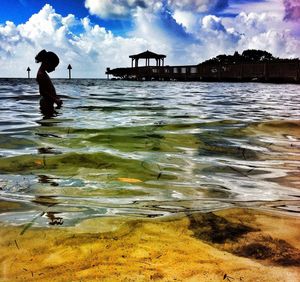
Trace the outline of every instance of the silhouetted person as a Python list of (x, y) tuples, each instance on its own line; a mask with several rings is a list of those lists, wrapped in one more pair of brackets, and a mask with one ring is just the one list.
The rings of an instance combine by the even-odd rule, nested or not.
[(62, 103), (61, 99), (57, 96), (56, 91), (49, 76), (48, 76), (47, 72), (49, 73), (55, 70), (55, 69), (59, 63), (59, 58), (55, 53), (51, 52), (47, 52), (46, 50), (43, 50), (38, 53), (36, 57), (35, 56), (36, 63), (42, 63), (37, 73), (36, 79), (39, 85), (39, 92), (42, 97), (40, 100), (40, 107), (42, 114), (46, 117), (52, 117), (55, 113), (54, 106), (54, 102), (57, 106), (57, 109), (61, 107)]

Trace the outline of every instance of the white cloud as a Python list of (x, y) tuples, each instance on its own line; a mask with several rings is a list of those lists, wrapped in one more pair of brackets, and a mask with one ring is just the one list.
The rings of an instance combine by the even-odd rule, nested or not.
[(85, 3), (85, 7), (89, 9), (90, 13), (93, 15), (97, 15), (104, 18), (111, 16), (125, 16), (129, 14), (130, 12), (130, 8), (131, 8), (128, 2), (126, 1), (121, 1), (101, 0), (86, 0)]
[(270, 52), (277, 57), (283, 57), (294, 58), (300, 56), (300, 46), (299, 42), (295, 38), (291, 38), (287, 32), (279, 32), (275, 30), (270, 30), (266, 32), (258, 34), (252, 37), (244, 37), (239, 43), (240, 49), (257, 49), (266, 50)]
[(283, 0), (266, 0), (262, 1), (231, 1), (229, 7), (224, 11), (230, 13), (235, 13), (237, 14), (241, 12), (244, 12), (248, 14), (251, 13), (268, 13), (269, 15), (278, 16), (283, 19), (284, 15), (284, 9)]
[(246, 34), (249, 36), (259, 33), (267, 32), (270, 28), (280, 30), (282, 29), (282, 21), (281, 17), (277, 15), (277, 16), (266, 13), (267, 12), (261, 13), (255, 13), (253, 12), (249, 13), (241, 12), (234, 20), (233, 24), (238, 32)]
[(289, 29), (285, 26), (280, 17), (274, 17), (264, 13), (263, 14), (251, 13), (247, 14), (243, 12), (236, 17), (230, 19), (226, 18), (224, 19), (211, 15), (207, 15), (200, 20), (198, 30), (193, 34), (201, 41), (201, 45), (197, 44), (192, 45), (189, 54), (189, 56), (194, 58), (194, 62), (200, 62), (208, 58), (214, 57), (219, 54), (232, 54), (236, 51), (242, 52), (243, 50), (250, 49), (259, 49), (271, 52), (274, 56), (291, 58), (300, 57), (300, 41), (292, 36)]
[(85, 6), (89, 11), (92, 15), (96, 15), (102, 18), (117, 17), (124, 17), (129, 16), (135, 14), (137, 9), (139, 8), (147, 10), (149, 12), (156, 12), (164, 8), (174, 11), (181, 12), (203, 13), (207, 12), (223, 10), (228, 6), (228, 0), (169, 0), (165, 1), (159, 0), (85, 0)]
[[(50, 74), (54, 77), (67, 77), (67, 64), (73, 65), (73, 77), (104, 77), (106, 67), (130, 66), (131, 62), (128, 56), (147, 50), (167, 55), (166, 64), (195, 64), (216, 55), (233, 53), (236, 49), (240, 52), (246, 49), (264, 49), (280, 57), (300, 57), (300, 44), (298, 39), (291, 36), (287, 23), (276, 17), (271, 16), (267, 13), (240, 13), (236, 18), (222, 18), (210, 15), (188, 21), (189, 13), (184, 10), (182, 14), (175, 12), (155, 13), (148, 9), (137, 7), (133, 16), (134, 29), (128, 37), (115, 36), (112, 32), (92, 23), (89, 18), (76, 19), (73, 15), (63, 16), (59, 14), (49, 5), (45, 5), (43, 9), (23, 24), (17, 25), (11, 22), (0, 25), (0, 76), (26, 77), (26, 70), (28, 66), (35, 72), (39, 65), (34, 63), (34, 56), (42, 49), (50, 50), (56, 52), (60, 58), (60, 64), (55, 73)], [(135, 1), (126, 0), (129, 4)]]
[(240, 39), (237, 46), (239, 50), (246, 49), (259, 49), (266, 50), (279, 57), (300, 57), (300, 41), (292, 36), (288, 26), (282, 20), (281, 16), (267, 13), (254, 13), (252, 12), (248, 14), (242, 12), (235, 18), (226, 22), (225, 27), (227, 31), (231, 29), (241, 35)]
[(187, 33), (181, 25), (177, 23), (170, 13), (167, 12), (163, 15), (158, 13), (156, 14), (144, 9), (138, 9), (134, 16), (135, 28), (131, 35), (137, 38), (140, 38), (147, 42), (150, 50), (157, 53), (165, 54), (167, 55), (166, 64), (192, 64), (191, 57), (189, 56), (190, 48), (197, 39), (191, 34)]
[(207, 12), (214, 11), (222, 10), (228, 6), (228, 0), (168, 0), (168, 4), (170, 8), (179, 10), (184, 11), (188, 11), (196, 13), (203, 13)]
[(98, 16), (102, 18), (117, 17), (115, 18), (121, 17), (125, 17), (135, 13), (136, 9), (141, 8), (153, 11), (153, 12), (157, 11), (161, 9), (163, 5), (162, 1), (156, 0), (99, 0), (85, 0), (85, 6), (93, 16), (94, 15)]
[(202, 20), (202, 27), (207, 30), (213, 31), (217, 31), (217, 32), (221, 31), (225, 31), (225, 28), (223, 24), (222, 23), (221, 19), (213, 15), (207, 15), (209, 16), (205, 16)]
[(197, 23), (197, 16), (193, 13), (189, 11), (175, 10), (174, 9), (173, 16), (177, 23), (182, 25), (186, 30), (188, 32), (193, 32), (195, 27)]
[[(50, 50), (57, 53), (60, 58), (60, 64), (55, 72), (50, 76), (57, 77), (67, 77), (66, 67), (70, 62), (73, 67), (73, 75), (79, 77), (105, 77), (105, 67), (129, 66), (130, 62), (128, 56), (143, 49), (147, 49), (148, 45), (146, 41), (140, 38), (126, 38), (115, 36), (109, 31), (97, 25), (92, 24), (88, 18), (77, 20), (72, 14), (64, 17), (56, 13), (52, 7), (47, 4), (39, 13), (35, 14), (25, 23), (17, 26), (10, 22), (0, 25), (0, 64), (1, 62), (0, 76), (5, 77), (9, 77), (13, 76), (22, 77), (26, 75), (25, 69), (29, 66), (35, 72), (39, 65), (34, 63), (34, 56), (42, 49)], [(73, 27), (82, 30), (79, 34), (73, 32)]]

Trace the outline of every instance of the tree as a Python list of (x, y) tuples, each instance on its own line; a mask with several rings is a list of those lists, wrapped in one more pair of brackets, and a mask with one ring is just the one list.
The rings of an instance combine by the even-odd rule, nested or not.
[(244, 53), (240, 54), (236, 51), (235, 51), (234, 55), (224, 55), (226, 54), (219, 55), (215, 57), (204, 62), (203, 64), (222, 64), (224, 65), (229, 64), (250, 63), (248, 62), (254, 63), (270, 61), (280, 61), (283, 59), (276, 59), (271, 53), (261, 50), (249, 49), (244, 51), (242, 52)]
[(244, 57), (245, 61), (257, 62), (264, 61), (268, 61), (273, 60), (275, 59), (272, 54), (266, 51), (252, 49), (248, 49), (248, 50), (243, 51), (242, 56)]

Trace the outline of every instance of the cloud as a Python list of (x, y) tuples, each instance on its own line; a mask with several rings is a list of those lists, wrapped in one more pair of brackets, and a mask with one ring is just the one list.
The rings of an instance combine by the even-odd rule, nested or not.
[(259, 49), (269, 51), (274, 55), (280, 57), (300, 57), (300, 43), (298, 39), (292, 36), (289, 29), (285, 27), (280, 16), (269, 15), (266, 13), (251, 13), (247, 14), (243, 12), (237, 16), (223, 22), (222, 19), (212, 16), (208, 16), (203, 19), (202, 30), (199, 34), (204, 35), (205, 30), (206, 43), (211, 45), (214, 40), (214, 45), (224, 50), (231, 51), (237, 50), (241, 52), (246, 49)]
[(284, 3), (285, 11), (285, 15), (284, 19), (288, 21), (293, 21), (300, 22), (300, 0), (285, 0), (283, 1)]
[(170, 8), (172, 9), (184, 11), (190, 11), (196, 13), (201, 13), (214, 12), (223, 10), (228, 7), (228, 0), (168, 0), (167, 2)]
[(253, 13), (255, 12), (248, 13), (242, 12), (235, 18), (234, 18), (231, 24), (235, 29), (237, 31), (240, 33), (247, 35), (247, 37), (250, 37), (256, 34), (264, 33), (270, 30), (271, 29), (281, 30), (282, 28), (282, 21), (280, 16), (278, 15), (263, 13)]
[(85, 0), (85, 6), (93, 16), (94, 15), (98, 16), (102, 18), (116, 17), (114, 18), (123, 17), (127, 17), (134, 13), (137, 8), (157, 10), (161, 9), (162, 5), (162, 1), (154, 0), (147, 1), (141, 0)]
[(188, 11), (174, 10), (173, 15), (173, 17), (177, 23), (181, 25), (185, 28), (187, 32), (193, 32), (194, 29), (197, 23), (197, 17), (192, 12)]
[(189, 14), (182, 15), (166, 11), (165, 15), (148, 13), (146, 9), (140, 9), (135, 18), (136, 27), (133, 33), (136, 37), (141, 38), (148, 42), (154, 48), (159, 47), (161, 51), (168, 55), (167, 60), (168, 64), (194, 64), (219, 54), (230, 54), (237, 50), (241, 52), (246, 49), (261, 49), (266, 50), (279, 57), (300, 57), (300, 47), (299, 40), (290, 35), (289, 27), (283, 23), (282, 18), (279, 14), (257, 13), (247, 13), (241, 12), (236, 17), (230, 18), (223, 18), (212, 15), (201, 16), (200, 18), (194, 17), (191, 24), (188, 23), (184, 24), (184, 20)]
[(186, 31), (182, 25), (177, 23), (170, 12), (167, 10), (163, 10), (159, 13), (151, 13), (150, 11), (139, 8), (134, 16), (135, 27), (131, 34), (133, 37), (142, 39), (147, 43), (151, 50), (158, 53), (162, 53), (167, 55), (167, 64), (177, 64), (192, 63), (190, 59), (189, 52), (190, 46), (200, 41), (193, 35)]
[(120, 1), (101, 0), (97, 1), (93, 0), (86, 0), (85, 3), (85, 7), (90, 10), (88, 11), (93, 15), (97, 15), (101, 17), (106, 18), (112, 16), (126, 16), (130, 13), (130, 9), (132, 6), (126, 1), (122, 1), (120, 4)]
[(222, 23), (221, 19), (217, 17), (212, 15), (207, 15), (209, 16), (205, 16), (202, 21), (202, 27), (207, 30), (216, 31), (220, 31), (225, 32), (225, 28), (223, 24)]
[(106, 67), (130, 66), (131, 62), (127, 56), (148, 50), (167, 55), (166, 64), (172, 65), (181, 64), (196, 64), (206, 59), (221, 54), (230, 54), (237, 50), (241, 52), (246, 49), (263, 49), (281, 57), (300, 57), (300, 40), (290, 34), (289, 23), (283, 21), (281, 17), (266, 13), (241, 13), (231, 18), (224, 18), (213, 15), (203, 15), (199, 17), (195, 16), (189, 24), (188, 19), (190, 12), (173, 10), (162, 8), (153, 13), (151, 9), (138, 6), (132, 16), (133, 28), (126, 37), (116, 36), (110, 31), (92, 22), (88, 17), (79, 19), (72, 15), (63, 16), (59, 14), (49, 5), (45, 5), (39, 12), (33, 15), (27, 22), (17, 25), (9, 21), (0, 25), (0, 76), (25, 77), (28, 65), (35, 72), (39, 65), (34, 63), (34, 56), (42, 49), (50, 50), (56, 52), (60, 58), (60, 65), (52, 76), (57, 77), (67, 77), (67, 64), (72, 64), (74, 77), (93, 77), (97, 78), (104, 77)]
[(279, 16), (284, 17), (284, 8), (283, 1), (285, 0), (232, 0), (234, 1), (230, 1), (230, 5), (228, 7), (224, 12), (227, 13), (236, 14), (236, 15), (242, 12), (247, 13), (245, 14), (254, 13), (267, 13), (270, 15)]
[(46, 4), (38, 13), (33, 15), (26, 23), (17, 26), (11, 22), (0, 25), (0, 64), (1, 62), (0, 77), (15, 76), (22, 77), (25, 73), (25, 69), (29, 66), (33, 71), (37, 71), (38, 65), (34, 63), (34, 56), (42, 49), (50, 50), (56, 52), (60, 58), (60, 64), (55, 72), (51, 75), (55, 77), (66, 77), (66, 67), (70, 62), (73, 67), (73, 75), (79, 77), (104, 77), (106, 67), (116, 67), (121, 65), (128, 66), (130, 62), (128, 56), (134, 53), (149, 47), (148, 43), (144, 39), (134, 37), (126, 38), (115, 36), (109, 31), (104, 28), (90, 22), (89, 18), (77, 19), (72, 14), (64, 17), (56, 13), (54, 9), (50, 5)]
[(217, 12), (223, 10), (228, 7), (228, 0), (167, 0), (163, 1), (155, 0), (91, 0), (85, 0), (85, 7), (89, 10), (90, 14), (95, 15), (101, 18), (108, 18), (112, 17), (116, 18), (125, 17), (130, 17), (134, 15), (137, 11), (137, 9), (144, 9), (150, 12), (155, 13), (165, 9), (172, 11), (183, 12), (201, 13), (212, 12)]
[[(224, 24), (221, 18), (213, 15), (207, 15), (200, 20), (199, 24), (199, 28), (195, 34), (199, 39), (202, 45), (194, 46), (194, 52), (198, 53), (199, 58), (196, 63), (199, 63), (204, 60), (213, 57), (217, 55), (226, 53), (227, 54), (233, 53), (234, 51), (238, 49), (239, 41), (242, 35), (235, 31), (235, 29), (230, 27), (227, 28)], [(196, 60), (196, 56), (195, 54), (193, 56)]]

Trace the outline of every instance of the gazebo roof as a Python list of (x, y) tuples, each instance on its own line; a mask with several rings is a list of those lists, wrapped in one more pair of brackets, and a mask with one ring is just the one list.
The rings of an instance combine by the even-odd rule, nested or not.
[(166, 55), (158, 54), (155, 53), (147, 50), (148, 51), (143, 52), (139, 54), (134, 55), (130, 55), (129, 58), (138, 59), (145, 59), (143, 58), (147, 59), (149, 58), (152, 59), (150, 58), (159, 59), (166, 58)]

